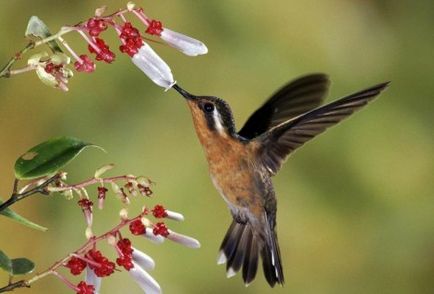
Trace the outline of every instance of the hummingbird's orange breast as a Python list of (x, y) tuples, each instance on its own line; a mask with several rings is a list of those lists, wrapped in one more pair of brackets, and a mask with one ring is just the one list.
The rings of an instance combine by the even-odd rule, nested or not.
[(230, 206), (235, 206), (239, 209), (248, 209), (249, 212), (259, 216), (263, 213), (263, 204), (264, 184), (262, 180), (260, 170), (257, 165), (254, 158), (253, 146), (248, 143), (244, 143), (237, 140), (229, 136), (221, 136), (205, 138), (203, 144), (209, 166), (210, 175), (214, 185), (221, 195)]
[(203, 114), (200, 109), (189, 103), (196, 131), (200, 142), (204, 149), (209, 166), (209, 171), (213, 184), (227, 203), (233, 209), (247, 209), (249, 213), (259, 216), (263, 215), (264, 199), (266, 192), (266, 186), (263, 180), (264, 173), (257, 163), (255, 159), (256, 150), (257, 146), (253, 143), (243, 142), (233, 137), (225, 130), (218, 129), (210, 130), (206, 122), (203, 118)]

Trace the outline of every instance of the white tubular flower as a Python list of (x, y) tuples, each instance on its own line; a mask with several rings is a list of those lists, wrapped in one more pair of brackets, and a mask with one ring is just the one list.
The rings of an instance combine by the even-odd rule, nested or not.
[(184, 216), (182, 214), (168, 210), (166, 210), (167, 215), (166, 218), (177, 221), (184, 221)]
[(139, 50), (132, 58), (133, 63), (149, 77), (153, 82), (162, 87), (166, 89), (170, 89), (175, 83), (170, 67), (162, 60), (148, 44), (144, 43)]
[(199, 241), (191, 237), (181, 234), (175, 232), (170, 230), (168, 230), (169, 232), (168, 236), (166, 238), (170, 240), (181, 244), (187, 247), (196, 249), (201, 247), (199, 246), (201, 246)]
[(159, 285), (145, 270), (140, 267), (137, 263), (133, 262), (134, 266), (134, 267), (129, 270), (129, 273), (139, 286), (146, 294), (159, 294), (161, 293), (161, 289)]
[(95, 290), (94, 289), (94, 294), (99, 294), (100, 289), (101, 285), (101, 280), (102, 278), (96, 276), (96, 275), (92, 269), (90, 269), (87, 265), (86, 270), (86, 276), (85, 280), (86, 284), (91, 285), (93, 285)]
[(155, 263), (153, 259), (149, 256), (143, 252), (133, 247), (132, 250), (133, 248), (132, 256), (133, 262), (137, 264), (144, 269), (151, 270), (153, 270), (155, 267)]
[(159, 244), (163, 243), (165, 239), (163, 236), (159, 235), (154, 235), (153, 230), (152, 228), (146, 228), (146, 233), (141, 236), (143, 236), (148, 239), (154, 243)]
[(204, 43), (200, 41), (190, 37), (166, 28), (164, 28), (160, 36), (168, 45), (180, 51), (186, 55), (190, 56), (194, 56), (203, 55), (208, 53), (208, 49)]

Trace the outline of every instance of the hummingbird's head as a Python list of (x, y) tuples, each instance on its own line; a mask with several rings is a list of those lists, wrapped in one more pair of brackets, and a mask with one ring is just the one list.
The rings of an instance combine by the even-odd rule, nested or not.
[(186, 100), (189, 106), (198, 135), (203, 138), (206, 136), (213, 137), (217, 135), (224, 136), (224, 135), (233, 136), (236, 134), (234, 122), (231, 110), (228, 104), (223, 100), (217, 97), (209, 96), (196, 96), (189, 93), (176, 84), (172, 87), (181, 94)]

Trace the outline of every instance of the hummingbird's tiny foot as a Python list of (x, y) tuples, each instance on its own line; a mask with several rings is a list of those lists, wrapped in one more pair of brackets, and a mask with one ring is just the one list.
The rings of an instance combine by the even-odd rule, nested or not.
[(230, 278), (236, 275), (236, 272), (230, 267), (227, 272), (227, 278)]
[(227, 259), (223, 251), (222, 250), (219, 254), (218, 258), (217, 259), (217, 263), (218, 265), (225, 264), (227, 261)]

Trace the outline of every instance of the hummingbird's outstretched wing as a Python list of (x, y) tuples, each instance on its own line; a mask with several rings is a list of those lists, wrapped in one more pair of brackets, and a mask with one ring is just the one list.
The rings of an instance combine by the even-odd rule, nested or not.
[(386, 88), (389, 82), (386, 82), (369, 88), (338, 100), (309, 112), (305, 114), (278, 126), (265, 133), (256, 139), (260, 146), (258, 152), (262, 162), (272, 174), (276, 174), (288, 155), (293, 151), (311, 139), (342, 120), (361, 108), (377, 96), (380, 92)]
[(264, 104), (251, 115), (243, 127), (239, 132), (239, 135), (248, 139), (252, 139), (283, 122), (293, 118), (317, 107), (321, 104), (325, 97), (328, 90), (329, 80), (325, 74), (311, 74), (297, 79), (288, 83), (271, 96)]

